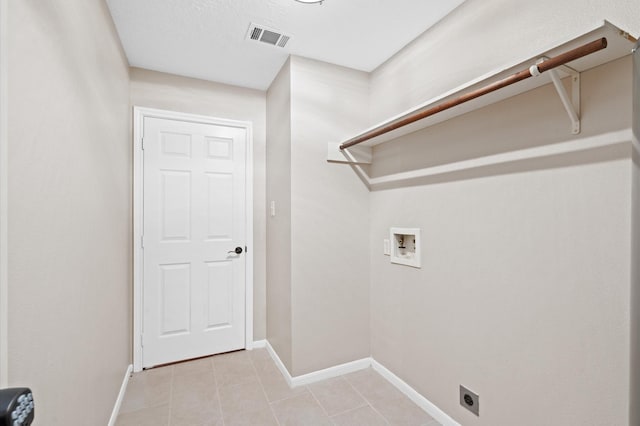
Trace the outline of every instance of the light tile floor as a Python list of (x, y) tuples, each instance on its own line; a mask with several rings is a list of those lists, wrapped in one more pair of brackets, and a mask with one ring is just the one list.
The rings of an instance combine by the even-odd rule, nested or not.
[(258, 349), (251, 351), (239, 351), (153, 369), (135, 374), (130, 379), (116, 426), (259, 426), (263, 425), (286, 426), (314, 426), (318, 425), (365, 426), (389, 425), (418, 426), (435, 426), (440, 425), (375, 371), (369, 369), (291, 389), (265, 349)]

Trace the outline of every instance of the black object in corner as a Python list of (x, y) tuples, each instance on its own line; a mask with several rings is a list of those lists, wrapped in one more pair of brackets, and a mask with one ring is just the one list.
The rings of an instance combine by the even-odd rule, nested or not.
[(29, 388), (8, 388), (6, 389), (0, 389), (0, 426), (26, 426), (31, 425), (34, 419), (34, 402), (32, 393)]

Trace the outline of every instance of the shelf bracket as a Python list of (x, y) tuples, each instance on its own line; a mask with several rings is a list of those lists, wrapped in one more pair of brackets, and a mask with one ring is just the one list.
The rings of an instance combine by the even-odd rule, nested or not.
[[(565, 65), (564, 65), (548, 71), (555, 88), (567, 113), (568, 113), (572, 128), (572, 134), (579, 134), (581, 130), (580, 113), (580, 87), (581, 81), (579, 72)], [(569, 75), (571, 87), (571, 97), (567, 92), (559, 74), (559, 70)]]
[(336, 143), (328, 142), (328, 148), (327, 161), (332, 162), (354, 164), (372, 164), (372, 148), (367, 146), (355, 146), (341, 150), (340, 147), (340, 143)]

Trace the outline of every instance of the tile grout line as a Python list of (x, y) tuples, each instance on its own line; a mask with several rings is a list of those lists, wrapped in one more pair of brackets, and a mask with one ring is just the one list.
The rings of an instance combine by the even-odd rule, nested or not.
[(218, 381), (217, 377), (215, 364), (214, 359), (215, 356), (211, 358), (211, 365), (214, 377), (214, 381), (216, 388), (216, 397), (218, 401), (220, 418), (222, 422), (222, 426), (225, 426), (224, 416), (222, 410), (222, 404), (220, 396), (220, 390), (218, 385)]
[(165, 423), (169, 426), (171, 426), (171, 419), (173, 400), (173, 390), (175, 375), (175, 366), (171, 366), (171, 377), (169, 395), (168, 414), (167, 423)]
[[(345, 413), (359, 409), (365, 407), (369, 404), (366, 398), (363, 397), (351, 384), (343, 375), (332, 378), (326, 379), (316, 383), (321, 383), (325, 382), (329, 380), (335, 380), (340, 378), (360, 397), (364, 402), (364, 404), (359, 406), (340, 411), (332, 415), (327, 414), (332, 418)], [(318, 401), (322, 407), (322, 405), (319, 400)], [(311, 389), (308, 390), (312, 392)]]
[[(391, 423), (385, 416), (380, 413), (366, 397), (351, 383), (347, 377), (343, 376), (347, 382), (354, 390), (354, 391), (364, 399), (369, 407), (384, 420), (386, 424), (390, 425)], [(375, 372), (373, 369), (371, 371)]]
[(270, 402), (260, 375), (259, 375), (252, 356), (248, 354), (251, 365), (257, 378), (264, 395), (267, 403), (274, 419), (275, 419), (277, 426), (281, 426), (280, 422), (275, 413), (272, 406), (271, 402)]
[[(218, 394), (220, 403), (220, 408), (221, 414), (223, 421), (224, 424), (226, 424), (224, 421), (224, 416), (222, 406), (222, 401), (220, 397), (220, 391), (223, 387), (226, 389), (230, 389), (245, 385), (247, 384), (245, 383), (236, 383), (232, 384), (227, 384), (224, 386), (217, 386), (218, 390)], [(222, 354), (218, 354), (215, 356), (221, 355), (225, 355), (229, 353), (223, 353)], [(218, 384), (218, 381), (216, 376), (216, 384)], [(214, 370), (216, 370), (217, 371), (215, 367), (215, 361), (214, 363)], [(240, 351), (233, 351), (236, 352), (242, 352)]]
[(333, 423), (333, 422), (326, 409), (321, 403), (310, 387), (309, 386), (307, 387), (308, 391), (314, 399), (322, 409), (325, 413), (328, 419)]
[[(171, 402), (171, 394), (173, 375), (173, 370), (170, 379), (168, 380), (169, 384), (169, 396), (167, 402), (158, 402), (149, 406), (145, 403), (140, 407), (132, 410), (126, 411), (121, 411), (116, 419), (116, 426), (121, 416), (132, 414), (139, 413), (145, 410), (155, 410), (166, 405), (169, 413)], [(131, 378), (138, 377), (142, 375), (149, 375), (154, 368), (148, 370), (144, 370), (136, 373), (132, 373)], [(127, 389), (130, 393), (130, 396), (134, 394), (128, 385)], [(133, 382), (133, 379), (129, 384), (130, 386)], [(143, 387), (147, 386), (146, 381)], [(169, 419), (166, 421), (169, 422)]]
[[(280, 402), (295, 398), (299, 396), (304, 394), (304, 392), (299, 392), (301, 393), (290, 396), (286, 397), (271, 401), (268, 402), (271, 404), (280, 403)], [(309, 391), (309, 390), (305, 385), (304, 388), (308, 393)], [(300, 387), (296, 387), (296, 389), (301, 389), (304, 387), (302, 386), (298, 386)]]
[(370, 406), (370, 405), (365, 399), (363, 404), (356, 407), (349, 408), (338, 412), (329, 416), (331, 418), (339, 416), (346, 413)]
[[(329, 417), (331, 419), (360, 409), (369, 407), (377, 413), (365, 399), (365, 404), (360, 406), (348, 409), (335, 414)], [(385, 422), (388, 423), (386, 419), (387, 418), (382, 417)]]
[(328, 412), (325, 408), (309, 386), (309, 391), (314, 397), (318, 403), (324, 410), (332, 423), (334, 423), (333, 418), (346, 413), (365, 407), (369, 405), (368, 401), (358, 392), (357, 392), (344, 376), (336, 376), (338, 377), (326, 379), (317, 383), (327, 382), (325, 381), (335, 379), (342, 378), (348, 386), (352, 388), (357, 395), (361, 397), (365, 404), (359, 406), (340, 411), (330, 416)]

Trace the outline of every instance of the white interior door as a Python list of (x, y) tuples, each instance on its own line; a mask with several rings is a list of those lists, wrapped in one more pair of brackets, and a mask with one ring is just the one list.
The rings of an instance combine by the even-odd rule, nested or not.
[[(144, 117), (143, 140), (143, 317), (142, 368), (244, 348), (245, 344), (245, 242), (246, 233), (245, 170), (246, 130), (242, 128)], [(236, 253), (236, 247), (242, 248), (243, 253)]]

